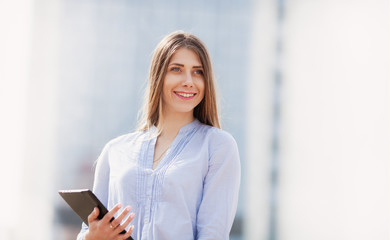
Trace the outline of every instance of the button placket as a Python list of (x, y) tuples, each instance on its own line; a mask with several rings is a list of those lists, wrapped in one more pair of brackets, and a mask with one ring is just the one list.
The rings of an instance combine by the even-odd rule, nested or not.
[(146, 188), (146, 197), (145, 212), (145, 216), (144, 223), (146, 223), (150, 222), (151, 212), (151, 199), (153, 191), (153, 174), (150, 172), (148, 172)]

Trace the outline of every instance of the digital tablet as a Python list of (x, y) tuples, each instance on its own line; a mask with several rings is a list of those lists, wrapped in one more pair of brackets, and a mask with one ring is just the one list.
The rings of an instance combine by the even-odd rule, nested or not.
[[(88, 226), (88, 216), (91, 214), (95, 207), (98, 207), (99, 213), (98, 219), (102, 219), (106, 213), (108, 213), (107, 209), (90, 189), (80, 189), (78, 190), (60, 190), (59, 193), (61, 196), (68, 204), (73, 210), (83, 221)], [(124, 234), (127, 232), (124, 230), (119, 234)], [(130, 236), (127, 240), (134, 240)], [(111, 221), (114, 219), (112, 217)]]

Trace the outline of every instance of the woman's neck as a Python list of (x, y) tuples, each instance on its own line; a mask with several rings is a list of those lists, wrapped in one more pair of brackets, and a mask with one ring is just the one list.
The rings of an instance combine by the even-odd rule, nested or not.
[(161, 122), (161, 126), (157, 126), (162, 129), (160, 136), (174, 139), (182, 127), (190, 123), (195, 120), (195, 119), (192, 113), (188, 114), (174, 114), (164, 115), (164, 117)]

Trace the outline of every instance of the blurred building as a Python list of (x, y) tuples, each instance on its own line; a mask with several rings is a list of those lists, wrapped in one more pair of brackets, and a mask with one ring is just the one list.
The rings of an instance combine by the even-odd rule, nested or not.
[(0, 219), (0, 239), (15, 240), (23, 239), (58, 240), (74, 239), (82, 223), (57, 194), (57, 189), (92, 188), (93, 165), (105, 143), (114, 137), (134, 130), (142, 98), (153, 49), (164, 35), (178, 29), (191, 32), (203, 39), (210, 50), (221, 98), (223, 128), (232, 133), (239, 145), (243, 169), (242, 188), (237, 216), (231, 235), (231, 240), (302, 240), (389, 239), (390, 213), (390, 84), (390, 27), (389, 0), (293, 1), (188, 1), (70, 0), (17, 0), (10, 3), (0, 2), (0, 30), (5, 35), (0, 38), (0, 105), (2, 110), (1, 139), (2, 166), (0, 174), (0, 188), (7, 193), (0, 201), (6, 217)]
[(248, 148), (246, 164), (248, 186), (244, 226), (244, 239), (294, 240), (389, 239), (390, 233), (390, 184), (390, 126), (390, 84), (390, 51), (389, 47), (390, 29), (389, 1), (344, 0), (340, 1), (317, 0), (313, 1), (282, 1), (254, 1), (254, 15), (249, 88), (248, 113)]

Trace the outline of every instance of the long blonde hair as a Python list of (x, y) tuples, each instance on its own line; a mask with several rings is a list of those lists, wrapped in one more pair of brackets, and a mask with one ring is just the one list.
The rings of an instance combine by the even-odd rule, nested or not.
[(217, 105), (217, 99), (213, 72), (211, 62), (208, 51), (203, 42), (194, 35), (181, 31), (176, 31), (164, 37), (157, 46), (154, 52), (150, 67), (148, 82), (145, 95), (144, 105), (142, 109), (142, 116), (139, 122), (138, 130), (147, 130), (153, 125), (157, 126), (162, 115), (162, 93), (163, 83), (167, 70), (167, 68), (171, 58), (176, 51), (181, 48), (186, 48), (195, 52), (198, 56), (203, 67), (203, 73), (205, 84), (205, 90), (204, 97), (200, 103), (194, 108), (194, 117), (204, 124), (220, 128), (219, 115)]

